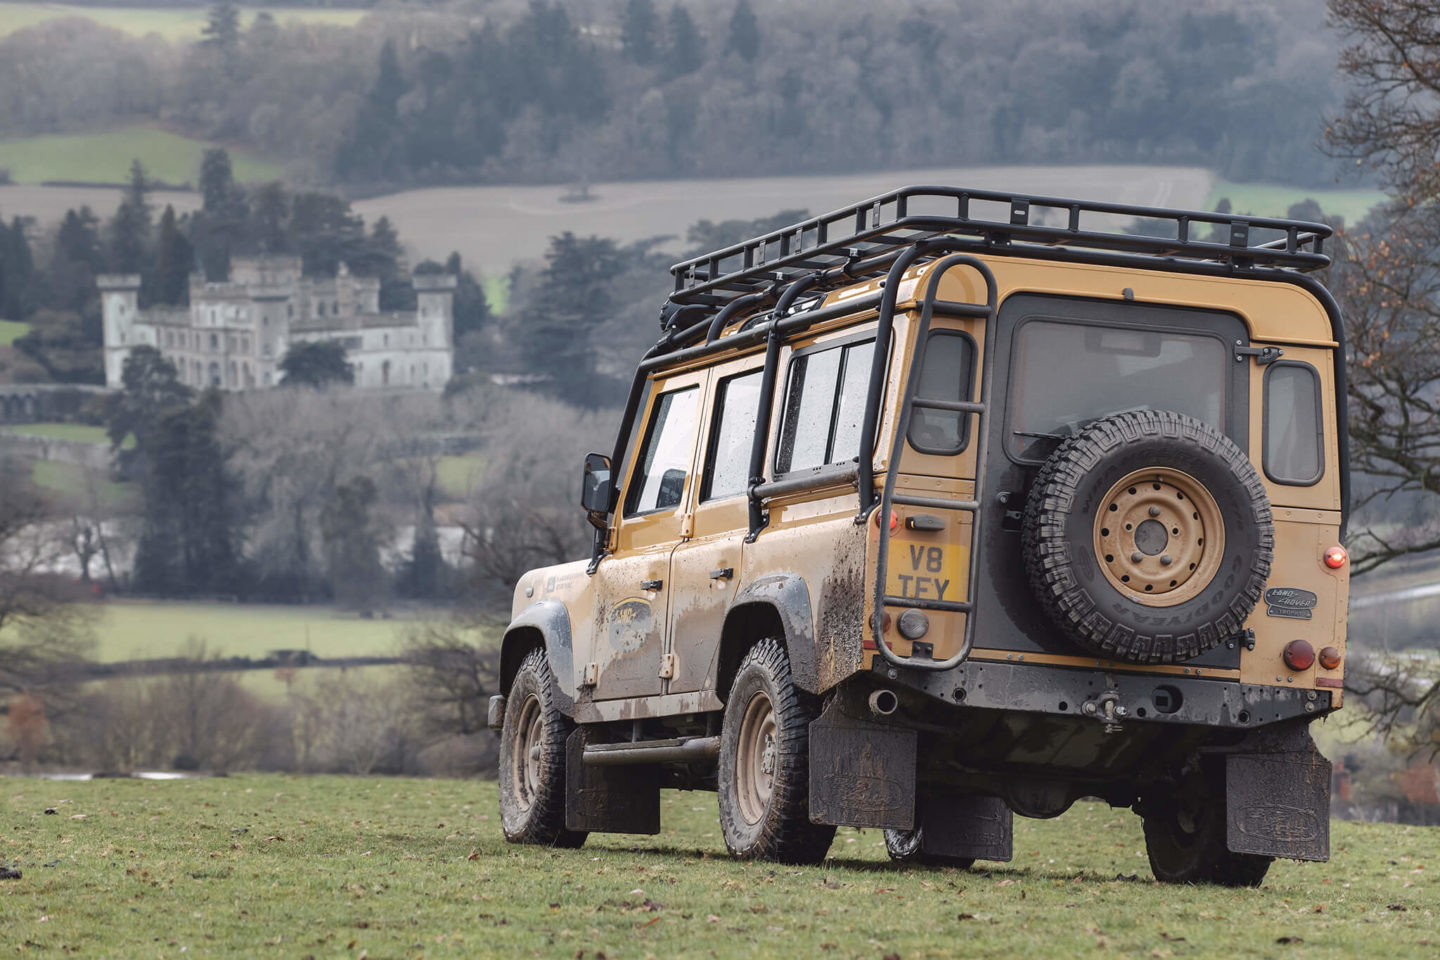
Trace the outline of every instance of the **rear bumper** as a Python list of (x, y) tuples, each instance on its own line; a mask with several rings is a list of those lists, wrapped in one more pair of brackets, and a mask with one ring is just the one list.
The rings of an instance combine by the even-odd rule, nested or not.
[(1089, 718), (1112, 727), (1146, 724), (1250, 730), (1293, 718), (1318, 716), (1332, 709), (1331, 692), (1244, 683), (1223, 679), (1207, 679), (1065, 667), (1042, 664), (971, 660), (943, 672), (894, 667), (877, 659), (872, 671), (883, 684), (903, 686), (949, 705), (984, 710), (997, 710), (1075, 718)]

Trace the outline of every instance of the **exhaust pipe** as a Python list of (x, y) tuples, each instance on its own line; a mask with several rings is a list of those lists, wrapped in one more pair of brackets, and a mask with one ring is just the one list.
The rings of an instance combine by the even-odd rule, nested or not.
[(873, 692), (869, 695), (868, 702), (871, 712), (878, 717), (887, 717), (895, 713), (899, 705), (898, 697), (894, 692), (888, 689), (881, 689)]

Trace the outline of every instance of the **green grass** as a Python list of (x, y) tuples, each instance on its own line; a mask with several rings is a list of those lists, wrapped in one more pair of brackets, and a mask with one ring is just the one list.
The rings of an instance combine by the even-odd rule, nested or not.
[[(91, 443), (109, 445), (110, 441), (104, 427), (84, 424), (53, 422), (9, 425), (0, 429), (17, 434)], [(122, 445), (127, 448), (134, 447), (134, 436), (129, 436)]]
[(17, 321), (0, 320), (0, 347), (11, 347), (15, 340), (27, 334), (30, 328), (29, 324)]
[(122, 600), (105, 603), (95, 628), (97, 643), (96, 656), (101, 662), (175, 656), (192, 636), (206, 641), (209, 652), (233, 656), (262, 656), (273, 649), (307, 649), (321, 657), (393, 655), (408, 623), (409, 614), (397, 614), (395, 620), (368, 619), (330, 607), (157, 601)]
[(879, 831), (841, 830), (825, 865), (805, 868), (731, 860), (719, 838), (713, 795), (665, 791), (662, 833), (655, 837), (595, 836), (579, 851), (512, 846), (501, 841), (494, 784), (481, 782), (237, 776), (223, 779), (159, 782), (112, 780), (76, 784), (0, 778), (0, 861), (19, 867), (21, 879), (0, 881), (0, 931), (16, 954), (49, 956), (582, 957), (956, 957), (1431, 957), (1439, 940), (1440, 829), (1336, 822), (1331, 864), (1276, 863), (1260, 890), (1157, 885), (1150, 880), (1137, 817), (1089, 802), (1052, 821), (1016, 820), (1014, 861), (971, 872), (887, 864)]
[[(199, 40), (207, 18), (207, 5), (199, 3), (192, 7), (178, 8), (110, 7), (71, 6), (56, 4), (0, 3), (0, 37), (51, 20), (67, 17), (80, 17), (139, 37), (153, 33), (171, 41), (191, 42)], [(248, 27), (260, 10), (266, 9), (282, 24), (293, 20), (308, 24), (326, 24), (352, 26), (367, 14), (367, 10), (341, 9), (247, 8), (241, 11), (241, 26)]]
[[(9, 169), (13, 183), (36, 184), (48, 181), (74, 181), (88, 183), (126, 183), (131, 162), (139, 158), (151, 178), (173, 184), (197, 183), (203, 152), (214, 145), (149, 127), (134, 126), (102, 133), (67, 135), (48, 135), (0, 142), (0, 168)], [(230, 150), (236, 180), (246, 182), (281, 179), (285, 173), (283, 167), (238, 150)], [(163, 193), (152, 199), (163, 205)]]
[(1221, 198), (1229, 198), (1234, 212), (1251, 214), (1257, 216), (1283, 217), (1290, 206), (1309, 198), (1316, 200), (1326, 214), (1343, 216), (1348, 226), (1358, 223), (1371, 208), (1385, 199), (1385, 195), (1380, 191), (1365, 189), (1308, 189), (1275, 184), (1257, 183), (1241, 183), (1217, 180), (1206, 202), (1206, 209), (1212, 209)]
[(440, 458), (437, 467), (437, 478), (443, 492), (452, 500), (465, 500), (477, 481), (483, 460), (476, 454), (461, 456), (447, 456)]
[[(89, 471), (82, 465), (63, 461), (35, 460), (32, 469), (32, 482), (44, 489), (68, 496), (82, 496), (88, 492)], [(116, 483), (101, 477), (99, 489), (100, 500), (109, 504), (119, 504), (135, 496), (138, 490), (133, 483)]]
[(510, 286), (508, 275), (500, 275), (496, 276), (486, 275), (481, 277), (481, 284), (490, 310), (495, 313), (504, 313), (508, 308), (508, 301)]

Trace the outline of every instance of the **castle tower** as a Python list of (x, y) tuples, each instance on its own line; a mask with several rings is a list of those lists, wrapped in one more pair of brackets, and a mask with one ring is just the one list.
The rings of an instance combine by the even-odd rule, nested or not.
[(414, 274), (413, 283), (417, 298), (417, 325), (424, 338), (425, 346), (448, 349), (453, 345), (453, 299), (458, 279), (448, 274)]
[(139, 320), (138, 295), (142, 278), (138, 275), (99, 275), (96, 282), (101, 294), (103, 326), (104, 358), (107, 388), (116, 389), (122, 386), (123, 365), (130, 348), (143, 341), (137, 337), (136, 325)]

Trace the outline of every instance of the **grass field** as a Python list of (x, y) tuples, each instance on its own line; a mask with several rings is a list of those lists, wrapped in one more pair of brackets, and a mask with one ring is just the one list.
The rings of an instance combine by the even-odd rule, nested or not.
[(1371, 208), (1386, 198), (1380, 191), (1364, 189), (1334, 189), (1314, 190), (1274, 184), (1254, 183), (1241, 183), (1219, 180), (1214, 185), (1206, 202), (1206, 209), (1212, 209), (1221, 198), (1229, 198), (1234, 212), (1264, 216), (1283, 217), (1290, 206), (1309, 198), (1316, 200), (1327, 215), (1344, 217), (1347, 224), (1352, 225), (1359, 222)]
[[(0, 3), (0, 37), (51, 20), (67, 17), (79, 17), (138, 36), (157, 34), (170, 41), (198, 41), (207, 18), (208, 7), (201, 3), (185, 8), (107, 7), (75, 6), (46, 3)], [(268, 10), (278, 22), (298, 21), (302, 23), (352, 26), (369, 12), (361, 9), (310, 9), (247, 7), (241, 10), (241, 25), (247, 28), (261, 10)]]
[(480, 782), (237, 776), (215, 780), (54, 782), (0, 778), (0, 863), (18, 867), (22, 878), (0, 881), (0, 928), (5, 943), (21, 955), (360, 957), (859, 957), (1224, 957), (1433, 957), (1440, 940), (1440, 829), (1335, 822), (1331, 864), (1276, 863), (1261, 890), (1161, 886), (1151, 881), (1137, 817), (1089, 802), (1052, 821), (1016, 820), (1014, 862), (971, 871), (888, 865), (879, 831), (841, 830), (824, 866), (804, 868), (732, 861), (719, 836), (712, 794), (665, 792), (662, 833), (654, 837), (595, 836), (579, 851), (510, 846), (501, 841), (494, 784)]
[[(33, 462), (31, 480), (37, 486), (63, 495), (78, 496), (87, 493), (87, 469), (81, 465), (64, 461), (46, 460), (37, 460)], [(99, 491), (100, 498), (106, 503), (117, 504), (138, 495), (138, 489), (134, 483), (117, 483), (107, 480), (101, 480)]]
[(0, 320), (0, 347), (11, 347), (15, 340), (29, 333), (29, 324), (16, 321)]
[(191, 637), (204, 640), (209, 652), (232, 656), (262, 656), (273, 649), (307, 649), (321, 657), (393, 655), (412, 614), (397, 614), (395, 620), (367, 619), (329, 607), (121, 600), (104, 603), (95, 629), (97, 641), (96, 658), (102, 662), (175, 656)]
[[(19, 424), (0, 427), (1, 430), (17, 434), (108, 445), (110, 441), (104, 427), (85, 424), (54, 422)], [(129, 448), (134, 446), (134, 438), (130, 435), (122, 445)]]
[[(37, 184), (48, 181), (119, 184), (127, 181), (132, 160), (139, 159), (151, 178), (173, 185), (197, 182), (203, 154), (212, 144), (147, 127), (131, 127), (100, 133), (40, 136), (0, 142), (0, 168), (8, 169), (14, 184)], [(235, 176), (241, 183), (284, 178), (283, 167), (238, 150), (230, 150)], [(163, 206), (166, 196), (162, 192), (151, 200)]]

